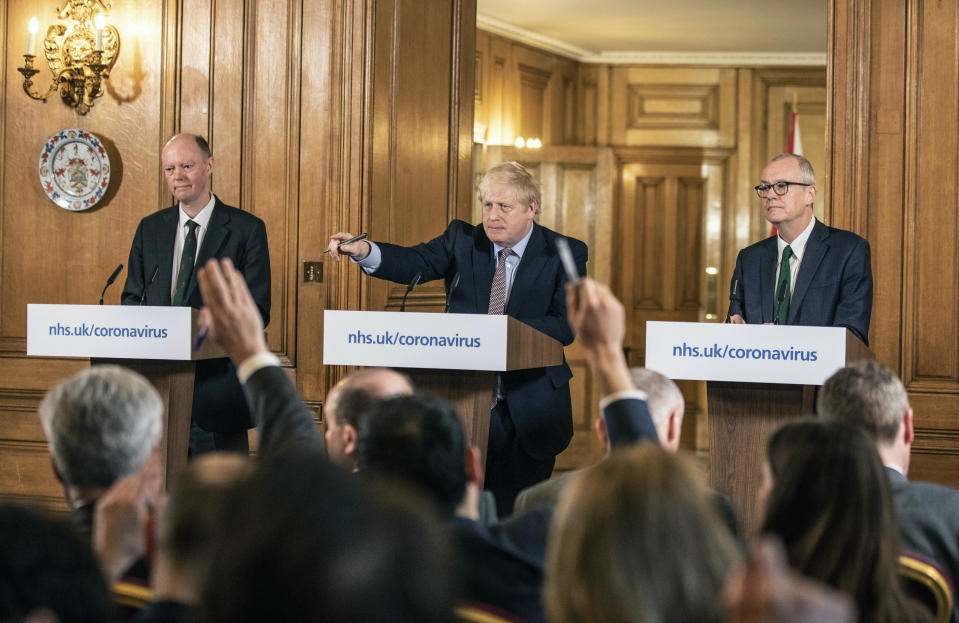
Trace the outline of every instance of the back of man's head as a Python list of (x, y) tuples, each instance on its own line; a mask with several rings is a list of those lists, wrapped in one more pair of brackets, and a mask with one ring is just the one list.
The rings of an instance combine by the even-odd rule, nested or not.
[(673, 381), (667, 377), (655, 371), (641, 367), (635, 367), (630, 370), (632, 379), (635, 386), (647, 394), (647, 405), (654, 422), (657, 428), (664, 424), (671, 412), (679, 408), (681, 412), (685, 405), (682, 393)]
[(0, 504), (0, 621), (58, 621), (66, 623), (100, 623), (113, 620), (113, 608), (105, 579), (88, 544), (84, 543), (68, 524), (28, 509)]
[(348, 425), (358, 429), (359, 418), (372, 402), (388, 397), (413, 393), (412, 383), (406, 375), (391, 369), (378, 367), (358, 370), (341, 380), (330, 392), (327, 407), (327, 415), (340, 426)]
[(452, 613), (449, 571), (443, 554), (449, 549), (442, 532), (433, 529), (438, 522), (426, 513), (425, 506), (397, 487), (369, 492), (362, 481), (332, 466), (314, 449), (296, 449), (261, 463), (253, 477), (239, 482), (215, 502), (220, 511), (220, 530), (211, 549), (210, 568), (202, 591), (200, 620), (239, 623), (270, 620), (294, 622), (321, 621), (340, 623), (421, 621), (427, 623), (449, 621)]
[(909, 409), (908, 397), (900, 380), (891, 370), (874, 360), (863, 360), (841, 369), (828, 379), (820, 390), (817, 401), (817, 411), (821, 417), (842, 421), (866, 432), (877, 442), (886, 444), (895, 441), (905, 414)]
[(145, 378), (120, 366), (92, 366), (63, 381), (48, 392), (39, 407), (39, 413), (48, 441), (55, 466), (66, 485), (75, 487), (94, 488), (110, 487), (118, 478), (137, 472), (146, 461), (159, 441), (162, 427), (163, 404), (158, 393)]
[(409, 395), (376, 402), (362, 419), (358, 433), (358, 463), (360, 470), (383, 474), (401, 479), (424, 491), (451, 517), (464, 497), (467, 483), (465, 460), (465, 436), (459, 417), (449, 404), (437, 398), (422, 394)]

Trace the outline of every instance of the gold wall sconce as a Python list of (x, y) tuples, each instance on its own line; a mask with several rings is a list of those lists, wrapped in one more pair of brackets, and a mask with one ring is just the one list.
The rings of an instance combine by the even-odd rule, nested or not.
[(79, 114), (85, 115), (93, 105), (95, 99), (103, 94), (102, 81), (107, 79), (117, 57), (120, 42), (118, 30), (112, 25), (106, 25), (103, 13), (112, 7), (103, 0), (65, 0), (65, 4), (56, 10), (59, 20), (73, 20), (69, 27), (62, 24), (54, 24), (49, 27), (42, 43), (44, 55), (52, 74), (51, 84), (45, 93), (32, 92), (32, 78), (40, 71), (34, 67), (36, 36), (39, 26), (36, 16), (30, 21), (27, 53), (24, 55), (25, 65), (17, 70), (24, 76), (23, 89), (31, 98), (44, 101), (59, 87), (61, 98), (67, 104), (76, 108)]

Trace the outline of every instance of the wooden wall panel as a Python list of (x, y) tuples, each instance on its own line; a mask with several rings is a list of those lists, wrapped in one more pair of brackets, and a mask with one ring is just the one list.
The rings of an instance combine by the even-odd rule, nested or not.
[(626, 66), (614, 66), (611, 71), (612, 79), (610, 106), (611, 142), (618, 145), (668, 145), (714, 147), (733, 147), (736, 141), (736, 73), (734, 69), (712, 68), (669, 68)]
[[(384, 60), (374, 65), (372, 168), (370, 234), (372, 239), (407, 245), (430, 239), (440, 234), (451, 219), (469, 217), (469, 158), (472, 135), (471, 126), (460, 121), (472, 118), (473, 96), (472, 79), (473, 63), (458, 63), (462, 50), (470, 50), (469, 59), (475, 46), (472, 31), (464, 27), (464, 11), (467, 20), (473, 10), (468, 2), (458, 1), (441, 6), (428, 1), (397, 0), (376, 2), (376, 58)], [(420, 310), (442, 310), (446, 294), (441, 280), (417, 288), (408, 300), (408, 308)], [(371, 279), (370, 309), (398, 309), (406, 287)], [(444, 54), (437, 55), (437, 41), (443, 41)], [(430, 66), (432, 70), (424, 73), (424, 66)], [(459, 153), (465, 148), (465, 161)]]
[(956, 263), (959, 258), (959, 224), (956, 187), (959, 182), (959, 137), (957, 131), (959, 13), (954, 3), (880, 0), (831, 0), (829, 14), (830, 68), (827, 145), (831, 181), (833, 222), (865, 234), (872, 244), (875, 292), (870, 341), (879, 359), (902, 376), (915, 411), (916, 436), (909, 477), (957, 486), (959, 482), (959, 330), (956, 309), (959, 304)]
[(487, 145), (512, 145), (517, 137), (538, 138), (546, 145), (574, 145), (582, 143), (578, 127), (579, 75), (578, 64), (564, 57), (534, 49), (522, 43), (480, 30), (477, 33), (477, 65), (484, 74), (477, 79), (482, 86), (482, 99), (477, 100), (474, 122), (478, 136), (485, 135), (484, 140)]

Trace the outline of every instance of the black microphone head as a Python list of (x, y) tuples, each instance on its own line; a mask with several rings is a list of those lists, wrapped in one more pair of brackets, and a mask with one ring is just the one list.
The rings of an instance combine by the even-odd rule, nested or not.
[(422, 277), (422, 272), (418, 271), (414, 276), (410, 283), (406, 292), (410, 292), (420, 281)]
[(113, 272), (109, 277), (106, 285), (111, 285), (122, 270), (123, 268), (123, 264), (119, 264)]

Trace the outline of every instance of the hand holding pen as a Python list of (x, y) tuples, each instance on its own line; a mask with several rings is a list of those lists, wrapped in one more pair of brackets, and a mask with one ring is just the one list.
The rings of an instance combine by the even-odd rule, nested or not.
[(340, 255), (352, 257), (358, 260), (364, 259), (370, 253), (370, 246), (368, 242), (362, 243), (367, 237), (367, 232), (353, 237), (352, 233), (340, 232), (331, 236), (328, 248), (325, 252), (330, 254), (331, 259), (338, 261)]

